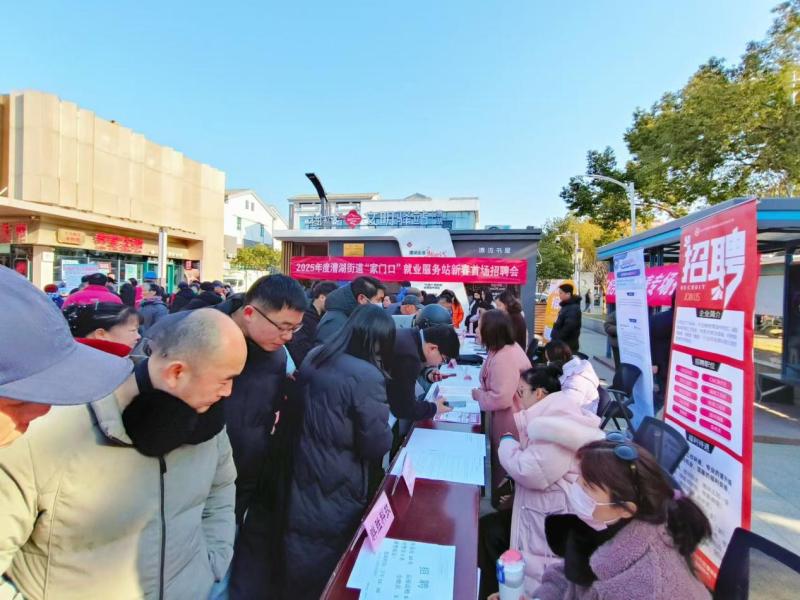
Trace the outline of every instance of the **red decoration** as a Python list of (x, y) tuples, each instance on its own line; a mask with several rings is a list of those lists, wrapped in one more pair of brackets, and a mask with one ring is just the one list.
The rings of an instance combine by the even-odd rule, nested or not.
[(362, 221), (362, 217), (354, 208), (345, 215), (344, 220), (345, 222), (351, 229), (357, 227)]

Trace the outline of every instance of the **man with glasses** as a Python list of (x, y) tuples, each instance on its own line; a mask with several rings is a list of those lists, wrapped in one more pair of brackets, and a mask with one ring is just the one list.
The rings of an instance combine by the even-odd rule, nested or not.
[(227, 314), (238, 326), (247, 340), (247, 359), (241, 375), (235, 380), (231, 394), (224, 403), (226, 426), (231, 443), (237, 473), (236, 486), (236, 525), (241, 528), (235, 551), (230, 597), (246, 597), (246, 593), (236, 596), (233, 592), (238, 585), (247, 584), (247, 579), (253, 570), (251, 561), (258, 561), (270, 538), (274, 537), (272, 522), (276, 513), (273, 508), (266, 511), (262, 507), (274, 505), (275, 497), (282, 495), (284, 453), (282, 449), (281, 432), (272, 430), (276, 427), (276, 414), (281, 408), (286, 392), (286, 354), (284, 347), (302, 327), (303, 315), (307, 307), (307, 298), (301, 285), (289, 277), (278, 274), (259, 278), (245, 294), (235, 294), (213, 308)]

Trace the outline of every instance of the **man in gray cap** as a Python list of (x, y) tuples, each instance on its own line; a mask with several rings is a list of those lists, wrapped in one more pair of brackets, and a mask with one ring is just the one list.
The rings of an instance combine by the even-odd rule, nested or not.
[(400, 314), (394, 315), (392, 316), (395, 322), (396, 328), (410, 328), (414, 326), (414, 321), (418, 313), (423, 307), (419, 300), (418, 296), (414, 294), (407, 294), (400, 303)]
[(133, 365), (129, 360), (111, 355), (78, 343), (73, 339), (66, 320), (52, 301), (23, 277), (11, 269), (0, 266), (0, 336), (3, 342), (0, 346), (0, 447), (6, 446), (25, 433), (32, 420), (47, 413), (52, 405), (86, 404), (107, 396), (129, 376)]

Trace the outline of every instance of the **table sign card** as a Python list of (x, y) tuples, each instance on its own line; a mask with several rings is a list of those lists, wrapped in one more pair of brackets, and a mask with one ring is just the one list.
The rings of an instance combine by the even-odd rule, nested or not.
[(367, 533), (367, 539), (372, 550), (377, 552), (390, 527), (394, 520), (394, 515), (385, 492), (383, 492), (365, 519), (364, 526)]

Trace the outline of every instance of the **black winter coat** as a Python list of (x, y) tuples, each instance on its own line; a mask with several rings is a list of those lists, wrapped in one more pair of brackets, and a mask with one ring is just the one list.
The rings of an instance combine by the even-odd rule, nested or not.
[[(286, 373), (286, 355), (283, 349), (267, 352), (251, 341), (247, 340), (248, 355), (243, 371), (234, 381), (231, 395), (224, 402), (226, 426), (233, 451), (233, 457), (237, 471), (236, 490), (236, 511), (237, 523), (241, 523), (244, 514), (260, 487), (264, 473), (271, 433), (275, 422), (275, 414), (284, 398)], [(244, 305), (244, 294), (237, 294), (215, 308), (230, 316)]]
[(319, 367), (310, 364), (319, 350), (311, 352), (299, 370), (298, 385), (304, 408), (302, 432), (297, 449), (290, 494), (290, 504), (285, 542), (286, 588), (292, 599), (317, 599), (359, 525), (363, 513), (369, 502), (369, 469), (389, 451), (392, 443), (384, 375), (370, 363), (347, 354), (341, 354)]
[(580, 296), (573, 295), (569, 300), (561, 303), (558, 316), (551, 333), (551, 340), (561, 340), (568, 344), (575, 355), (579, 348), (579, 339), (582, 321), (581, 302)]
[(666, 382), (673, 331), (674, 312), (671, 308), (655, 314), (650, 317), (650, 334), (651, 356), (652, 364), (658, 367), (657, 378), (662, 382)]
[(306, 356), (314, 346), (318, 327), (321, 317), (316, 308), (311, 303), (304, 313), (302, 323), (304, 327), (294, 334), (291, 340), (286, 346), (296, 366), (301, 366)]
[(174, 313), (181, 310), (196, 297), (194, 293), (191, 289), (185, 288), (187, 289), (180, 289), (174, 296), (170, 309), (170, 313)]
[(215, 306), (223, 302), (222, 298), (216, 293), (209, 291), (202, 291), (186, 304), (181, 310), (192, 310)]
[(353, 294), (351, 286), (348, 284), (332, 292), (326, 297), (325, 310), (326, 311), (319, 323), (316, 335), (316, 344), (324, 344), (333, 340), (344, 325), (351, 314), (358, 305), (356, 298)]
[(423, 356), (421, 346), (420, 330), (416, 328), (396, 329), (395, 343), (392, 360), (389, 371), (391, 378), (387, 385), (388, 396), (392, 414), (399, 419), (422, 420), (434, 418), (437, 408), (435, 403), (416, 399), (416, 382), (423, 369)]

